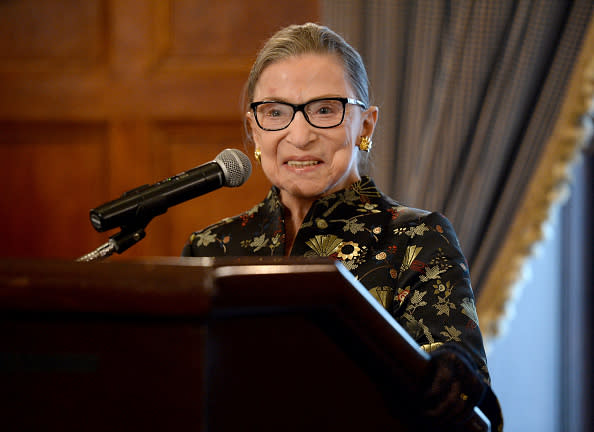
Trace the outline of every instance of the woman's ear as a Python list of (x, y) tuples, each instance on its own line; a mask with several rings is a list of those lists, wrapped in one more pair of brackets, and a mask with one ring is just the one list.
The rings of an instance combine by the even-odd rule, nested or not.
[(252, 113), (248, 110), (245, 115), (245, 119), (244, 124), (245, 131), (248, 142), (249, 142), (255, 145), (254, 130), (255, 120)]
[(373, 134), (378, 118), (379, 112), (379, 108), (376, 106), (372, 106), (362, 113), (362, 126), (360, 136), (365, 136), (371, 138)]

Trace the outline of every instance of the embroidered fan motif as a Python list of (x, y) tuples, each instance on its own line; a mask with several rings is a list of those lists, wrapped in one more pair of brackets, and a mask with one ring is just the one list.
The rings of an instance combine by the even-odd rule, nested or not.
[(374, 184), (367, 179), (362, 179), (362, 180), (353, 184), (350, 189), (359, 195), (372, 198), (379, 198), (380, 194), (378, 190), (374, 185)]
[(371, 288), (370, 292), (374, 298), (376, 298), (385, 309), (390, 310), (393, 302), (394, 296), (393, 294), (394, 290), (391, 286), (386, 286), (378, 287)]
[(402, 272), (408, 269), (409, 269), (413, 262), (421, 251), (423, 247), (421, 246), (416, 246), (412, 245), (414, 246), (408, 246), (402, 263), (401, 266), (400, 271)]
[(329, 256), (336, 252), (340, 245), (341, 245), (342, 239), (334, 235), (317, 235), (313, 238), (309, 239), (305, 244), (310, 247), (316, 255), (321, 256)]
[(474, 303), (470, 298), (466, 297), (461, 302), (462, 313), (467, 316), (478, 326), (478, 316), (475, 308)]

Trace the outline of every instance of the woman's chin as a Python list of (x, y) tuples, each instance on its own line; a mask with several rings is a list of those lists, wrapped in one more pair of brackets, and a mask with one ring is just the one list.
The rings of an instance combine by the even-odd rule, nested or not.
[(341, 185), (330, 182), (328, 177), (324, 177), (323, 179), (311, 179), (303, 178), (296, 181), (287, 182), (279, 186), (282, 192), (295, 199), (314, 200), (349, 186), (347, 185)]

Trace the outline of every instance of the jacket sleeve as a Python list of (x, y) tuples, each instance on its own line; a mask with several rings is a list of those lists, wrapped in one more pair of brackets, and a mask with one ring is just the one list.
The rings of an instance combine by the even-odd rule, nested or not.
[(395, 302), (393, 314), (400, 323), (426, 351), (430, 352), (443, 344), (450, 343), (458, 344), (470, 354), (487, 382), (489, 380), (483, 343), (478, 320), (468, 266), (453, 228), (448, 220), (440, 213), (432, 213), (421, 217), (414, 223), (394, 233), (398, 236), (405, 236), (403, 257), (396, 289), (399, 301)]

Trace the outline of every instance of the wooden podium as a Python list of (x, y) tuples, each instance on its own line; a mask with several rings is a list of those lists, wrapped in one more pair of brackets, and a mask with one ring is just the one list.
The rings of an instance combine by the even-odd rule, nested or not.
[(424, 373), (429, 358), (344, 267), (327, 260), (163, 258), (140, 261), (85, 263), (45, 260), (0, 260), (0, 422), (4, 431), (221, 431), (416, 430), (410, 390)]

